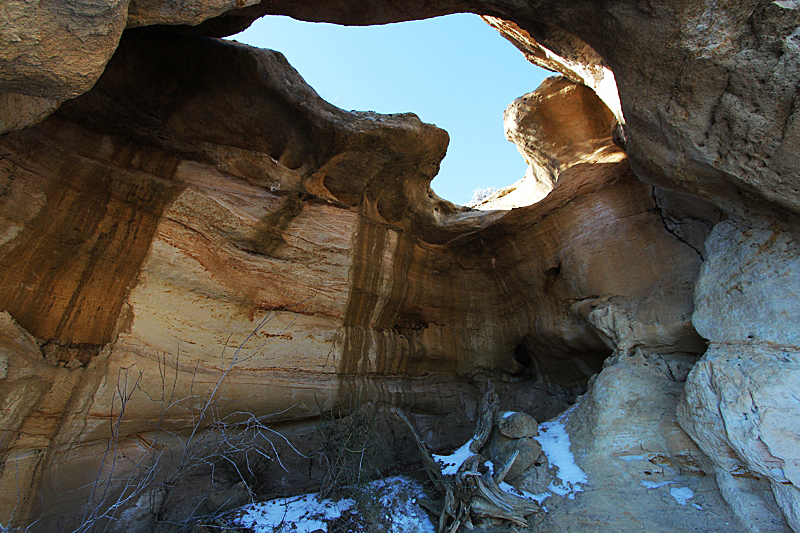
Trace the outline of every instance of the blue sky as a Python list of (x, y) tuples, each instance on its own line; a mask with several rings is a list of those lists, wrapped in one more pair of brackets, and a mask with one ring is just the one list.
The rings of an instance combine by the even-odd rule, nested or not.
[(529, 63), (517, 49), (475, 15), (461, 14), (420, 21), (365, 27), (346, 27), (328, 24), (300, 22), (287, 17), (268, 16), (257, 20), (249, 29), (231, 38), (250, 45), (279, 50), (323, 98), (343, 109), (369, 110), (385, 113), (413, 112), (423, 120), (447, 130), (451, 138), (448, 152), (432, 185), (437, 195), (459, 204), (468, 203), (474, 189), (492, 186), (498, 188), (512, 183), (523, 176), (526, 166), (514, 145), (504, 138), (502, 112), (514, 99), (537, 88), (544, 78), (553, 74)]

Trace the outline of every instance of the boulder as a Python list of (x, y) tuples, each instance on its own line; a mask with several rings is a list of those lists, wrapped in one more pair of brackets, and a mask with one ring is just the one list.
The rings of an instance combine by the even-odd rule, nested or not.
[(520, 453), (506, 476), (507, 481), (514, 481), (531, 469), (546, 470), (547, 466), (547, 459), (542, 453), (542, 448), (538, 441), (530, 437), (516, 438), (510, 438), (496, 431), (490, 438), (486, 448), (486, 454), (495, 465), (504, 465), (516, 451)]
[(800, 356), (795, 352), (759, 346), (739, 347), (713, 345), (691, 372), (679, 410), (680, 423), (709, 457), (716, 468), (715, 474), (726, 498), (743, 523), (753, 524), (749, 531), (769, 531), (762, 525), (781, 521), (780, 509), (793, 530), (799, 530), (800, 492), (798, 485), (798, 458), (800, 409), (791, 394), (800, 376)]
[(499, 432), (504, 436), (513, 439), (520, 439), (538, 436), (538, 422), (531, 416), (521, 412), (505, 412), (499, 418), (497, 422)]

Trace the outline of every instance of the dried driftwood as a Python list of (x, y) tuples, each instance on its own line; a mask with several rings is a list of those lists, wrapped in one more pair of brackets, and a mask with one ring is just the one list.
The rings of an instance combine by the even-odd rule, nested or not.
[(538, 503), (504, 491), (500, 486), (520, 452), (516, 452), (499, 468), (494, 468), (494, 474), (485, 466), (486, 460), (480, 453), (488, 439), (495, 422), (498, 400), (490, 381), (482, 400), (475, 432), (469, 448), (472, 454), (459, 468), (454, 476), (444, 476), (439, 465), (423, 442), (419, 434), (403, 412), (395, 408), (394, 413), (409, 427), (418, 447), (426, 470), (437, 492), (442, 495), (442, 499), (428, 503), (427, 508), (439, 517), (437, 533), (453, 533), (474, 528), (473, 518), (494, 518), (504, 520), (523, 527), (527, 525), (525, 517), (540, 510)]

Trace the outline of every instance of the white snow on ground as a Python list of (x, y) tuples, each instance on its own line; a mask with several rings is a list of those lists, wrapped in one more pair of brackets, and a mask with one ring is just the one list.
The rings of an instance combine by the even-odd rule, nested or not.
[(472, 455), (473, 455), (469, 448), (474, 439), (470, 439), (462, 446), (451, 454), (447, 455), (433, 455), (434, 460), (442, 467), (442, 475), (455, 475), (457, 472), (459, 467)]
[[(694, 497), (694, 493), (693, 490), (687, 487), (674, 487), (669, 489), (670, 495), (681, 505), (686, 505), (690, 499)], [(677, 483), (676, 481), (669, 481), (655, 482), (642, 480), (640, 483), (648, 489), (654, 489), (664, 487), (664, 486)], [(696, 503), (692, 503), (691, 506), (698, 510), (705, 510), (702, 506)]]
[(617, 458), (623, 461), (630, 462), (630, 461), (639, 460), (646, 460), (650, 457), (646, 455), (629, 455), (625, 456), (618, 456)]
[(587, 476), (575, 462), (574, 457), (570, 449), (570, 440), (564, 422), (572, 409), (570, 409), (554, 420), (541, 424), (539, 428), (539, 436), (534, 437), (541, 445), (543, 450), (547, 457), (551, 467), (557, 468), (557, 480), (551, 483), (548, 489), (559, 495), (574, 499), (575, 493), (584, 491), (580, 485), (588, 483)]
[(653, 489), (662, 487), (667, 485), (677, 483), (674, 481), (667, 481), (657, 482), (642, 480), (641, 484), (648, 489)]
[(420, 485), (402, 476), (398, 476), (372, 482), (380, 494), (380, 500), (387, 513), (387, 519), (392, 520), (389, 529), (389, 533), (435, 533), (436, 530), (425, 511), (417, 503), (417, 499), (426, 497)]
[(670, 495), (681, 505), (686, 505), (689, 499), (694, 498), (694, 493), (691, 488), (685, 487), (670, 488)]
[(541, 494), (533, 494), (529, 492), (519, 489), (505, 482), (501, 482), (499, 486), (502, 490), (508, 493), (530, 500), (535, 501), (540, 505), (544, 500), (552, 495), (549, 491)]
[[(328, 521), (336, 519), (356, 505), (352, 499), (343, 499), (336, 502), (329, 500), (319, 500), (316, 493), (288, 498), (284, 498), (247, 505), (241, 509), (242, 515), (235, 520), (236, 524), (253, 529), (255, 533), (310, 533), (317, 530), (328, 531)], [(397, 476), (374, 482), (370, 484), (381, 506), (380, 512), (385, 518), (389, 528), (388, 533), (435, 533), (435, 529), (427, 514), (417, 503), (417, 499), (425, 496), (419, 484), (401, 476)]]
[(265, 502), (251, 504), (242, 508), (244, 514), (236, 520), (237, 525), (253, 528), (255, 533), (309, 533), (321, 529), (327, 532), (327, 522), (341, 516), (341, 512), (347, 510), (354, 504), (353, 500), (345, 499), (335, 502), (326, 499), (318, 500), (316, 493), (294, 497), (277, 499)]

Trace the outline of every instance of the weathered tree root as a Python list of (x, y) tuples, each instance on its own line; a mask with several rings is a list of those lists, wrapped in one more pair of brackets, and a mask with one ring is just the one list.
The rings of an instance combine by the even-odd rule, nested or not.
[(398, 409), (392, 410), (409, 428), (419, 449), (426, 471), (436, 490), (444, 498), (434, 502), (428, 502), (427, 509), (439, 516), (437, 533), (456, 533), (460, 531), (474, 529), (473, 519), (495, 518), (507, 521), (522, 527), (527, 526), (526, 516), (540, 511), (539, 505), (535, 502), (504, 491), (500, 486), (520, 453), (516, 451), (501, 468), (486, 467), (487, 459), (480, 454), (490, 435), (496, 416), (498, 400), (490, 381), (480, 407), (475, 433), (469, 447), (472, 454), (459, 468), (454, 476), (445, 476), (441, 468), (423, 442), (419, 434), (404, 413)]

